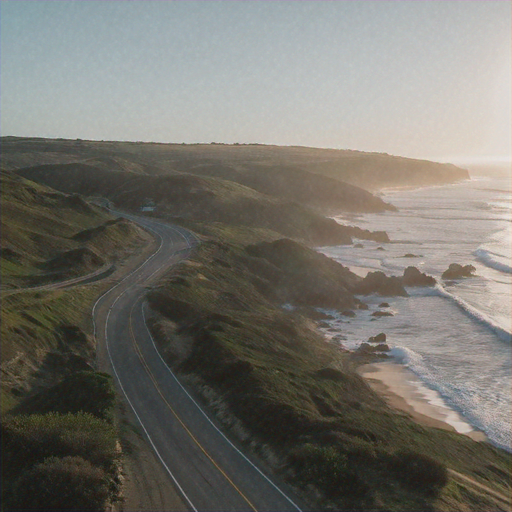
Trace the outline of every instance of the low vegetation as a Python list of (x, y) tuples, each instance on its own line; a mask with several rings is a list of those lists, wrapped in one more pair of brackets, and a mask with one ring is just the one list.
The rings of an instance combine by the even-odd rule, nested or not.
[(2, 171), (0, 185), (2, 207), (1, 228), (2, 233), (1, 266), (2, 289), (13, 289), (46, 284), (88, 274), (123, 257), (127, 250), (140, 242), (139, 228), (127, 221), (120, 219), (114, 219), (103, 209), (89, 204), (78, 195), (66, 195), (39, 184), (24, 179), (13, 173)]
[(2, 204), (2, 239), (1, 262), (2, 291), (1, 332), (2, 380), (1, 384), (2, 510), (24, 510), (101, 511), (118, 497), (120, 484), (116, 426), (114, 420), (115, 392), (111, 376), (94, 371), (96, 347), (91, 335), (91, 308), (104, 284), (100, 283), (85, 286), (54, 289), (45, 286), (88, 274), (118, 261), (142, 242), (141, 230), (130, 222), (113, 218), (106, 210), (91, 205), (78, 195), (65, 195), (2, 170), (1, 182)]
[(43, 462), (36, 464), (21, 475), (15, 482), (11, 500), (8, 505), (9, 510), (32, 511), (36, 510), (102, 512), (109, 497), (108, 481), (105, 471), (79, 456), (68, 457), (47, 457)]
[(114, 419), (115, 392), (111, 376), (93, 371), (95, 348), (89, 335), (90, 309), (98, 291), (96, 287), (64, 291), (20, 293), (3, 298), (2, 312), (2, 510), (104, 510), (106, 502), (116, 499), (119, 491), (117, 435)]
[(118, 453), (116, 449), (116, 431), (110, 423), (83, 412), (65, 414), (51, 412), (44, 414), (11, 416), (3, 419), (1, 437), (3, 462), (2, 466), (3, 510), (40, 510), (103, 511), (107, 501), (113, 502), (118, 498), (119, 488), (118, 465)]

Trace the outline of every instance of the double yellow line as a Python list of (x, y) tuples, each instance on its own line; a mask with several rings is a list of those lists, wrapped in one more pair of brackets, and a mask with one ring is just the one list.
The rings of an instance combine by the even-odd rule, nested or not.
[(129, 322), (129, 328), (135, 350), (142, 364), (155, 387), (155, 388), (170, 411), (186, 432), (197, 446), (231, 485), (247, 503), (253, 512), (258, 512), (254, 505), (252, 503), (229, 477), (226, 473), (215, 461), (189, 429), (168, 401), (162, 392), (154, 375), (145, 360), (141, 352), (134, 333), (133, 326), (133, 313), (135, 306), (140, 302), (140, 297), (131, 308)]

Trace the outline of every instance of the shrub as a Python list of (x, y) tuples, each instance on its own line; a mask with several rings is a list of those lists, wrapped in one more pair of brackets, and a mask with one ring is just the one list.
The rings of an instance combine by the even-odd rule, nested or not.
[(340, 498), (345, 502), (354, 505), (371, 500), (371, 491), (369, 486), (353, 469), (346, 456), (333, 447), (320, 447), (308, 443), (292, 451), (289, 456), (289, 461), (296, 471), (300, 479), (308, 483), (316, 484), (329, 498)]
[(116, 436), (113, 426), (89, 414), (83, 413), (62, 415), (53, 413), (42, 415), (34, 415), (9, 417), (2, 422), (1, 446), (2, 445), (3, 472), (13, 476), (18, 475), (23, 471), (51, 456), (63, 457), (68, 456), (79, 456), (109, 473), (113, 473), (117, 457), (116, 450)]
[(429, 456), (410, 450), (400, 450), (391, 456), (390, 462), (390, 466), (399, 482), (405, 486), (417, 491), (427, 494), (438, 494), (443, 487), (448, 483), (448, 474), (446, 466), (437, 460)]
[(70, 375), (54, 386), (37, 394), (20, 407), (20, 412), (31, 414), (44, 414), (50, 412), (56, 412), (61, 414), (82, 412), (89, 413), (97, 417), (111, 422), (115, 405), (115, 391), (111, 375), (103, 373), (88, 371), (82, 371)]
[(21, 475), (14, 485), (12, 500), (8, 507), (12, 510), (35, 511), (82, 511), (86, 512), (101, 511), (105, 509), (105, 504), (108, 497), (108, 480), (103, 470), (92, 465), (81, 457), (73, 457), (69, 456), (63, 458), (53, 457), (47, 458), (44, 462), (37, 464)]

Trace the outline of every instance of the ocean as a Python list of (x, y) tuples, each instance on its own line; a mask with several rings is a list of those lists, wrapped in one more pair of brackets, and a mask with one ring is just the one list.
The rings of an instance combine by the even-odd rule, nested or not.
[[(365, 240), (355, 240), (352, 246), (324, 247), (317, 249), (362, 276), (369, 271), (381, 270), (388, 275), (402, 275), (406, 266), (414, 266), (435, 277), (438, 283), (435, 287), (408, 288), (409, 298), (370, 296), (363, 299), (370, 307), (368, 311), (358, 310), (354, 319), (336, 314), (325, 334), (340, 343), (348, 349), (355, 349), (371, 336), (385, 332), (393, 361), (403, 364), (419, 377), (430, 400), (458, 412), (465, 422), (484, 432), (493, 444), (511, 450), (511, 410), (512, 252), (512, 198), (510, 174), (493, 173), (488, 175), (473, 174), (470, 180), (450, 185), (408, 190), (385, 190), (380, 197), (398, 207), (398, 212), (335, 217), (338, 222), (372, 230), (386, 230), (392, 243), (381, 244)], [(476, 268), (475, 277), (451, 281), (442, 280), (441, 276), (451, 263), (470, 264)], [(376, 318), (371, 315), (377, 310), (390, 310), (394, 316)], [(454, 422), (455, 428), (463, 433), (467, 425)], [(389, 303), (389, 308), (378, 308), (383, 301)]]

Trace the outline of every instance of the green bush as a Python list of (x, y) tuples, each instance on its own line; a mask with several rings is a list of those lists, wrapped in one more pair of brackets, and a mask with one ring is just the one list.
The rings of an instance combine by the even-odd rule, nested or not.
[(56, 412), (61, 414), (82, 412), (89, 413), (97, 417), (112, 422), (115, 403), (115, 391), (112, 378), (109, 374), (89, 371), (81, 371), (65, 377), (62, 381), (50, 388), (41, 392), (27, 400), (18, 410), (25, 414), (44, 414), (50, 412)]
[(307, 443), (292, 451), (289, 456), (289, 461), (296, 471), (300, 480), (317, 485), (329, 498), (337, 498), (353, 506), (368, 504), (371, 500), (371, 491), (369, 485), (356, 473), (356, 469), (349, 462), (348, 458), (333, 447), (321, 447)]
[(33, 465), (43, 462), (48, 457), (78, 456), (103, 469), (108, 473), (114, 473), (117, 456), (116, 449), (116, 434), (112, 425), (87, 413), (65, 414), (50, 413), (43, 415), (14, 416), (6, 418), (1, 424), (1, 443), (2, 447), (3, 473), (12, 476), (16, 476)]
[(446, 466), (437, 460), (429, 456), (410, 450), (399, 450), (391, 456), (390, 462), (390, 466), (399, 482), (410, 489), (427, 494), (438, 494), (443, 487), (448, 483), (448, 472)]
[(103, 470), (80, 457), (66, 457), (62, 458), (50, 457), (23, 473), (14, 485), (12, 498), (9, 506), (9, 510), (38, 511), (77, 511), (90, 512), (103, 511), (108, 497), (108, 480)]

